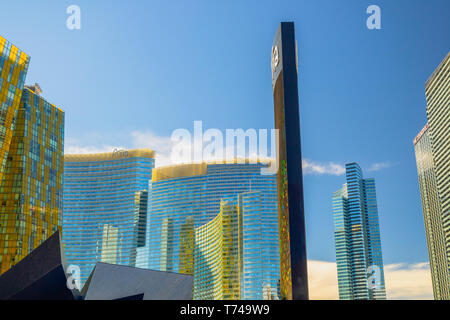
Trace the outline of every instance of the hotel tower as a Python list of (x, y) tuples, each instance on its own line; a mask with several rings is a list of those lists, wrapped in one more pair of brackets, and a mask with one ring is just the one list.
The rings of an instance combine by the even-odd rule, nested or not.
[(183, 164), (153, 169), (152, 180), (149, 192), (149, 213), (145, 255), (139, 257), (139, 267), (194, 275), (194, 299), (224, 299), (259, 300), (279, 297), (279, 265), (278, 224), (276, 194), (276, 175), (262, 175), (261, 170), (267, 167), (267, 163), (204, 162), (195, 164)]
[(134, 150), (115, 150), (109, 153), (89, 154), (69, 154), (64, 156), (64, 188), (63, 201), (64, 207), (63, 230), (63, 242), (65, 246), (67, 262), (71, 265), (78, 266), (81, 272), (80, 277), (82, 287), (97, 262), (135, 266), (139, 248), (145, 247), (145, 241), (147, 214), (148, 185), (151, 178), (154, 165), (154, 151), (147, 149), (136, 149)]
[(27, 71), (29, 63), (29, 56), (0, 36), (0, 159), (1, 163), (0, 182), (0, 275), (8, 270), (42, 243), (56, 231), (61, 231), (62, 223), (62, 183), (64, 139), (64, 111), (49, 102), (42, 97), (42, 91), (38, 85), (24, 86)]
[(414, 143), (425, 227), (433, 288), (434, 298), (440, 300), (450, 300), (450, 294), (450, 162), (450, 52), (444, 59), (425, 84), (425, 92), (427, 103), (427, 116), (428, 122), (415, 139)]

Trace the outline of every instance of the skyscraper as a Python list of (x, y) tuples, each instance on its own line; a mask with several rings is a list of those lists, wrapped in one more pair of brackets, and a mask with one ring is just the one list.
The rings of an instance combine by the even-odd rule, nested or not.
[(15, 264), (42, 243), (56, 231), (62, 229), (62, 191), (64, 140), (64, 112), (40, 96), (41, 89), (36, 85), (32, 86), (25, 86), (23, 92), (7, 159), (6, 166), (0, 188), (0, 196), (6, 205), (2, 207), (2, 223), (16, 227), (7, 232), (10, 253), (3, 256), (4, 267)]
[(277, 157), (278, 165), (277, 181), (279, 226), (280, 268), (281, 277), (280, 281), (281, 299), (308, 300), (308, 289), (306, 243), (304, 209), (301, 147), (300, 134), (299, 106), (298, 89), (298, 60), (294, 26), (293, 22), (282, 22), (277, 30), (272, 49), (272, 83), (274, 100), (275, 128), (280, 131), (277, 146), (279, 153)]
[[(266, 289), (271, 288), (273, 296), (278, 296), (277, 285), (279, 278), (279, 260), (277, 207), (276, 198), (276, 175), (261, 175), (261, 169), (266, 168), (267, 164), (209, 162), (196, 164), (178, 165), (153, 169), (152, 183), (149, 192), (149, 208), (151, 212), (147, 227), (148, 263), (137, 266), (151, 269), (193, 274), (201, 267), (195, 264), (195, 252), (197, 252), (196, 261), (200, 261), (199, 250), (203, 248), (206, 255), (202, 277), (210, 272), (215, 275), (218, 269), (210, 270), (215, 260), (224, 255), (212, 249), (213, 243), (221, 243), (214, 240), (216, 236), (226, 240), (235, 239), (229, 235), (236, 231), (234, 224), (227, 224), (225, 217), (229, 217), (233, 212), (241, 214), (242, 224), (241, 232), (242, 248), (240, 259), (242, 259), (242, 271), (239, 284), (240, 290), (240, 299), (252, 299), (261, 300)], [(208, 287), (208, 293), (195, 295), (197, 298), (226, 297)], [(233, 260), (226, 258), (234, 256), (231, 249), (225, 255), (221, 265), (226, 270)], [(233, 246), (225, 243), (225, 250)], [(220, 279), (228, 282), (226, 275)], [(218, 216), (222, 211), (222, 217)], [(207, 237), (203, 234), (212, 235)]]
[(30, 59), (28, 55), (2, 37), (0, 35), (0, 124), (0, 180), (2, 180), (4, 171), (13, 134), (15, 121), (18, 111)]
[(430, 140), (428, 124), (426, 125), (414, 140), (414, 143), (421, 196), (424, 220), (431, 272), (434, 297), (437, 300), (445, 299), (446, 300), (450, 299), (450, 289), (447, 253), (442, 218), (442, 209), (439, 197)]
[(0, 224), (0, 275), (18, 262), (42, 243), (57, 230), (61, 231), (62, 221), (62, 182), (64, 138), (64, 112), (48, 102), (41, 96), (42, 92), (38, 85), (23, 87), (29, 63), (29, 57), (12, 44), (0, 36), (0, 68), (1, 72), (0, 83), (1, 90), (0, 95), (1, 109), (0, 116), (0, 158), (1, 163), (0, 180), (0, 199), (1, 203)]
[(63, 230), (63, 242), (65, 246), (68, 264), (80, 266), (82, 286), (98, 261), (116, 264), (135, 266), (138, 247), (144, 247), (146, 238), (147, 200), (148, 184), (151, 179), (154, 162), (154, 152), (148, 149), (138, 149), (129, 151), (117, 150), (111, 153), (70, 155), (64, 156), (64, 188), (63, 203), (64, 207)]
[(434, 295), (435, 299), (450, 299), (450, 176), (450, 52), (444, 59), (427, 81), (425, 90), (427, 103), (427, 113), (428, 123), (414, 141), (422, 203), (432, 278)]
[(346, 184), (333, 195), (333, 209), (335, 232), (336, 260), (337, 264), (339, 293), (340, 299), (353, 300), (372, 300), (386, 299), (383, 262), (382, 257), (375, 184), (374, 179), (363, 179), (361, 168), (355, 163), (348, 163), (346, 167)]
[[(23, 88), (29, 64), (29, 56), (1, 36), (0, 37), (0, 137), (0, 183), (3, 184), (11, 142), (14, 133), (15, 123), (22, 95)], [(22, 252), (22, 248), (18, 248), (19, 232), (20, 232), (16, 226), (16, 214), (7, 208), (8, 203), (16, 199), (10, 199), (6, 192), (6, 185), (0, 189), (2, 193), (1, 198), (0, 229), (0, 275), (6, 271), (19, 260), (27, 254), (28, 248), (24, 248), (26, 252)]]

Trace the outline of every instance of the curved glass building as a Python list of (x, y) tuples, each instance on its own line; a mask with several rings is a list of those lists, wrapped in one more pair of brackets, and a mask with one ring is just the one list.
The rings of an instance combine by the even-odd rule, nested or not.
[(98, 261), (116, 264), (135, 266), (136, 262), (136, 253), (139, 247), (145, 247), (145, 241), (147, 213), (147, 189), (154, 165), (154, 152), (148, 149), (139, 149), (127, 151), (115, 151), (111, 153), (73, 155), (65, 155), (64, 161), (63, 224), (63, 240), (68, 264), (80, 267), (82, 286)]
[[(239, 293), (233, 297), (241, 299), (262, 299), (264, 290), (270, 289), (272, 296), (279, 296), (279, 250), (276, 175), (261, 175), (261, 169), (267, 168), (268, 164), (232, 163), (210, 163), (179, 165), (153, 169), (151, 189), (149, 193), (149, 212), (146, 255), (145, 263), (137, 265), (156, 270), (193, 274), (196, 282), (199, 273), (195, 270), (194, 251), (202, 246), (211, 246), (207, 241), (214, 241), (214, 237), (202, 237), (203, 244), (199, 242), (200, 234), (209, 233), (208, 228), (221, 211), (221, 202), (226, 201), (228, 206), (238, 206), (242, 221), (240, 232), (242, 250), (240, 254), (242, 265), (239, 277)], [(224, 228), (220, 231), (217, 224), (213, 234), (221, 234), (223, 241), (227, 239), (226, 233), (232, 230)], [(226, 268), (231, 261), (226, 259), (232, 255), (231, 251), (224, 255), (222, 263)], [(194, 297), (210, 299), (198, 292), (194, 292)], [(209, 251), (205, 259), (218, 256)], [(203, 275), (212, 270), (203, 270)], [(208, 261), (205, 266), (211, 265)]]
[(216, 218), (195, 230), (194, 270), (194, 294), (193, 298), (197, 300), (233, 300), (240, 299), (240, 278), (242, 271), (242, 223), (239, 206), (231, 204), (227, 201), (221, 201), (220, 211)]

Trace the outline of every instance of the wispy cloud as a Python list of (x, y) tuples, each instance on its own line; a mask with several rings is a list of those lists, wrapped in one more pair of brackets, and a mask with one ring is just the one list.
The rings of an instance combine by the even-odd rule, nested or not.
[[(65, 154), (79, 153), (83, 154), (88, 153), (93, 153), (110, 152), (115, 149), (140, 148), (150, 148), (156, 152), (155, 158), (156, 162), (156, 166), (161, 166), (183, 162), (183, 159), (179, 159), (171, 153), (176, 143), (177, 144), (181, 142), (173, 142), (169, 136), (163, 136), (156, 134), (149, 130), (144, 131), (133, 131), (128, 134), (128, 144), (122, 146), (105, 143), (106, 144), (84, 144), (79, 140), (73, 139), (66, 141)], [(305, 175), (323, 175), (340, 176), (345, 174), (345, 165), (340, 163), (332, 162), (319, 162), (306, 158), (302, 163), (303, 171)], [(367, 171), (377, 171), (392, 166), (391, 162), (379, 162), (371, 165)], [(95, 141), (101, 141), (98, 134), (93, 134)], [(114, 141), (114, 137), (109, 136), (109, 141)], [(88, 137), (87, 141), (91, 141)], [(215, 160), (209, 158), (207, 160)]]
[(326, 163), (326, 164), (315, 162), (309, 159), (304, 159), (302, 165), (304, 174), (306, 175), (310, 174), (323, 175), (332, 175), (339, 176), (344, 174), (345, 172), (345, 166), (343, 165), (332, 162)]
[(170, 138), (165, 136), (160, 136), (150, 131), (132, 131), (129, 135), (129, 143), (126, 145), (98, 144), (83, 144), (79, 139), (67, 139), (65, 146), (65, 154), (79, 154), (98, 153), (111, 152), (115, 149), (150, 148), (156, 152), (155, 160), (156, 162), (156, 166), (160, 166), (172, 164), (170, 159), (171, 151), (174, 145)]
[[(412, 264), (403, 263), (399, 264), (391, 264), (384, 267), (387, 298), (397, 300), (433, 299), (430, 270), (428, 263), (418, 263)], [(336, 263), (332, 262), (319, 261), (311, 259), (308, 263), (308, 272), (310, 292), (310, 299), (317, 300), (334, 300), (339, 299), (338, 288)]]
[(125, 147), (117, 145), (101, 144), (102, 145), (90, 144), (90, 145), (82, 143), (79, 139), (66, 139), (64, 151), (65, 154), (85, 154), (98, 153), (111, 152), (115, 149), (122, 149)]
[(368, 169), (368, 171), (378, 171), (392, 166), (392, 163), (388, 162), (379, 162), (371, 165)]
[(160, 136), (150, 131), (144, 131), (146, 132), (138, 131), (132, 131), (131, 136), (132, 146), (135, 148), (149, 148), (155, 151), (155, 164), (157, 167), (162, 166), (173, 164), (171, 159), (171, 155), (174, 144), (170, 137)]

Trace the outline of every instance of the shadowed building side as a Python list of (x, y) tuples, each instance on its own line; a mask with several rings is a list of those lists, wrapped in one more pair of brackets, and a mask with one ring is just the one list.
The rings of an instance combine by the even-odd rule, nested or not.
[(298, 88), (298, 72), (297, 49), (294, 26), (293, 22), (282, 22), (276, 33), (272, 49), (272, 81), (274, 101), (275, 127), (279, 131), (278, 146), (278, 169), (277, 180), (278, 200), (280, 263), (280, 287), (282, 299), (308, 300), (308, 289), (307, 263), (302, 170)]

